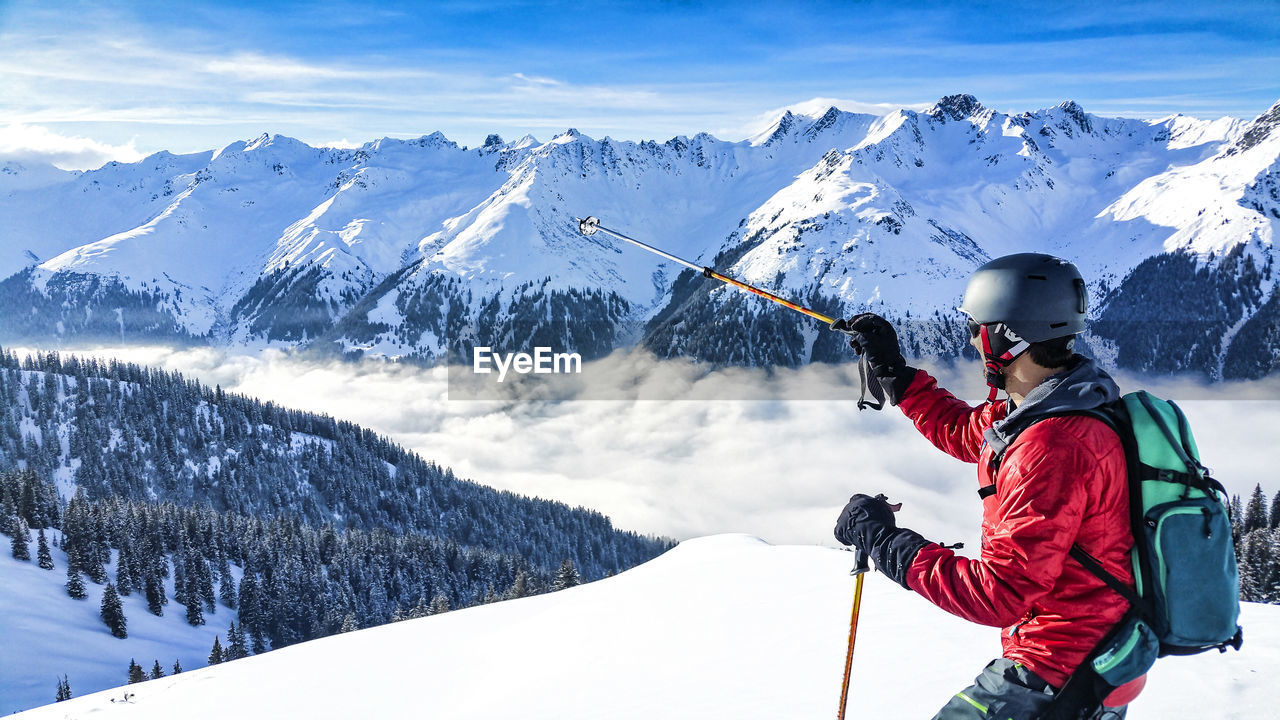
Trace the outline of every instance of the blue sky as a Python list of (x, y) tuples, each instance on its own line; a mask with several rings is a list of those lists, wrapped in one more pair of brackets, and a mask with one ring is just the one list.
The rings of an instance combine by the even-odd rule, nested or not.
[(83, 164), (162, 149), (188, 151), (218, 147), (232, 140), (274, 131), (315, 143), (357, 143), (383, 136), (416, 136), (439, 130), (462, 144), (476, 144), (492, 131), (510, 139), (528, 132), (545, 139), (570, 126), (594, 136), (640, 139), (708, 131), (726, 139), (740, 139), (780, 108), (822, 97), (853, 111), (884, 106), (926, 106), (945, 93), (968, 92), (999, 111), (1024, 111), (1074, 99), (1094, 114), (1154, 117), (1180, 112), (1200, 117), (1254, 117), (1280, 98), (1280, 5), (1274, 1), (1217, 4), (1141, 3), (779, 3), (653, 2), (639, 3), (475, 2), (437, 3), (355, 2), (122, 2), (110, 3), (0, 2), (0, 153), (60, 152)]

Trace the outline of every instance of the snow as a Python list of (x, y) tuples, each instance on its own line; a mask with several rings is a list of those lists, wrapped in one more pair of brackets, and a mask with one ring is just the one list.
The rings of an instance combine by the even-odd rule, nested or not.
[[(111, 703), (125, 691), (116, 689), (29, 711), (22, 718), (222, 719), (230, 715), (289, 718), (413, 717), (550, 719), (555, 718), (828, 718), (835, 712), (843, 666), (853, 585), (851, 553), (815, 546), (772, 546), (757, 538), (730, 534), (687, 541), (660, 558), (618, 576), (558, 593), (477, 607), (313, 641), (258, 656), (131, 686), (129, 703)], [(849, 717), (928, 717), (971, 680), (998, 651), (998, 630), (965, 624), (876, 574), (867, 578), (853, 669)], [(1242, 652), (1160, 660), (1132, 711), (1136, 718), (1274, 718), (1272, 679), (1280, 668), (1280, 607), (1245, 605), (1243, 615), (1247, 641)]]
[[(1048, 252), (1072, 258), (1095, 286), (1113, 288), (1142, 260), (1167, 251), (1188, 251), (1207, 259), (1244, 244), (1262, 267), (1272, 257), (1275, 223), (1246, 197), (1265, 175), (1280, 172), (1280, 131), (1235, 152), (1251, 125), (1231, 118), (1208, 121), (1179, 116), (1151, 121), (1093, 116), (1072, 102), (1019, 115), (993, 111), (969, 96), (953, 95), (922, 112), (907, 109), (858, 113), (813, 104), (787, 109), (752, 139), (729, 143), (704, 133), (657, 142), (624, 142), (566, 131), (543, 143), (531, 138), (466, 150), (437, 133), (413, 140), (380, 139), (353, 149), (315, 148), (283, 136), (265, 135), (211, 152), (180, 156), (163, 153), (133, 164), (113, 164), (37, 189), (0, 191), (0, 214), (23, 244), (0, 249), (0, 277), (37, 263), (30, 284), (40, 290), (57, 271), (92, 273), (170, 296), (160, 304), (188, 331), (244, 348), (299, 344), (298, 340), (267, 341), (254, 322), (272, 303), (300, 301), (276, 292), (233, 310), (255, 284), (280, 272), (318, 271), (318, 287), (306, 288), (337, 321), (361, 300), (392, 332), (337, 338), (341, 346), (387, 357), (438, 354), (445, 340), (434, 334), (398, 332), (416, 324), (385, 298), (426, 296), (470, 305), (453, 311), (471, 319), (496, 298), (500, 314), (514, 302), (515, 287), (606, 291), (630, 303), (630, 315), (613, 331), (626, 342), (641, 337), (645, 323), (667, 304), (679, 267), (605, 236), (580, 237), (573, 218), (595, 214), (607, 226), (686, 258), (710, 265), (721, 252), (745, 250), (726, 271), (789, 293), (819, 292), (852, 313), (877, 303), (920, 317), (952, 313), (966, 276), (987, 258), (1018, 251)], [(439, 289), (441, 278), (461, 281), (466, 293)]]
[[(171, 672), (174, 661), (179, 659), (184, 670), (204, 666), (216, 635), (225, 643), (228, 626), (238, 618), (236, 612), (220, 605), (215, 614), (205, 613), (206, 625), (194, 628), (185, 622), (185, 608), (173, 601), (173, 577), (168, 578), (166, 592), (170, 600), (161, 618), (150, 614), (141, 591), (121, 598), (127, 621), (127, 639), (113, 638), (99, 616), (103, 589), (83, 576), (87, 599), (70, 599), (65, 590), (67, 559), (61, 548), (52, 547), (57, 530), (46, 530), (55, 568), (45, 571), (36, 565), (36, 531), (31, 532), (31, 563), (11, 558), (6, 537), (0, 563), (0, 677), (0, 715), (53, 701), (57, 679), (67, 674), (74, 694), (80, 695), (121, 684), (125, 680), (130, 658), (149, 671), (157, 659), (166, 673)], [(114, 562), (107, 567), (110, 578), (115, 579)], [(239, 577), (238, 568), (233, 568), (233, 576)]]

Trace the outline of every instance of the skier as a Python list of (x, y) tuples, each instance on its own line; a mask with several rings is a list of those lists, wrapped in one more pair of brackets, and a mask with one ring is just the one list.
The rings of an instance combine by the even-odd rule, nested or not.
[[(980, 267), (969, 280), (960, 309), (967, 314), (972, 342), (983, 358), (990, 394), (986, 404), (974, 408), (940, 387), (932, 376), (905, 364), (893, 325), (871, 312), (831, 325), (851, 336), (851, 345), (864, 355), (890, 403), (899, 407), (933, 445), (959, 459), (978, 465), (978, 491), (983, 507), (980, 559), (970, 559), (895, 524), (894, 507), (883, 496), (853, 495), (834, 529), (837, 540), (865, 552), (882, 572), (952, 614), (980, 624), (1002, 627), (1002, 657), (988, 664), (972, 685), (953, 696), (933, 719), (1034, 718), (1047, 711), (1068, 678), (1127, 611), (1127, 602), (1067, 553), (1076, 543), (1118, 579), (1133, 586), (1129, 552), (1133, 544), (1128, 514), (1127, 470), (1123, 447), (1116, 433), (1099, 419), (1074, 414), (1118, 399), (1118, 386), (1093, 361), (1073, 352), (1074, 339), (1085, 327), (1086, 294), (1084, 281), (1074, 264), (1048, 255), (1025, 253), (998, 258)], [(1145, 682), (1145, 676), (1114, 691), (1095, 708), (1071, 708), (1069, 717), (1119, 719)], [(1001, 388), (1009, 397), (995, 400)]]

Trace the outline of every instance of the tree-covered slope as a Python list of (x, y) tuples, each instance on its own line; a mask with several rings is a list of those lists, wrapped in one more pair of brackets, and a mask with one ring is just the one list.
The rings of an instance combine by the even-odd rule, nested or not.
[(64, 499), (81, 488), (88, 499), (118, 498), (198, 506), (256, 516), (294, 516), (306, 523), (356, 529), (419, 533), (469, 546), (517, 554), (540, 567), (552, 568), (570, 557), (588, 580), (646, 561), (666, 548), (666, 542), (613, 528), (609, 519), (598, 512), (500, 491), (457, 478), (452, 471), (428, 461), (365, 428), (330, 417), (291, 410), (201, 385), (176, 374), (118, 362), (45, 355), (20, 361), (15, 354), (0, 350), (0, 467), (24, 468), (55, 480)]

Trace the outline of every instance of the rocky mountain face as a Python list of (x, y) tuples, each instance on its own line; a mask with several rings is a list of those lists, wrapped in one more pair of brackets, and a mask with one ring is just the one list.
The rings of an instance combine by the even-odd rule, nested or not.
[(579, 236), (575, 218), (595, 214), (606, 226), (835, 315), (874, 310), (897, 320), (913, 354), (949, 356), (964, 352), (966, 337), (956, 307), (967, 274), (989, 258), (1016, 251), (1048, 251), (1074, 260), (1090, 281), (1093, 323), (1087, 345), (1102, 359), (1133, 369), (1202, 371), (1213, 377), (1257, 377), (1280, 365), (1280, 302), (1275, 293), (1273, 236), (1280, 218), (1280, 104), (1251, 122), (1172, 117), (1157, 121), (1097, 117), (1072, 102), (1020, 115), (996, 112), (966, 94), (943, 98), (927, 111), (875, 116), (831, 110), (815, 116), (786, 113), (757, 137), (729, 143), (704, 134), (656, 143), (595, 140), (570, 129), (549, 141), (488, 139), (480, 148), (463, 148), (436, 133), (413, 141), (384, 139), (353, 150), (318, 148), (269, 134), (213, 152), (155, 156), (79, 174), (4, 164), (0, 186), (0, 297), (13, 311), (0, 318), (0, 341), (54, 346), (106, 340), (295, 347), (344, 356), (377, 356), (435, 363), (481, 344), (516, 351), (543, 345), (593, 358), (638, 343), (664, 356), (689, 356), (718, 364), (787, 365), (848, 359), (840, 340), (803, 317), (720, 285), (604, 235)]

